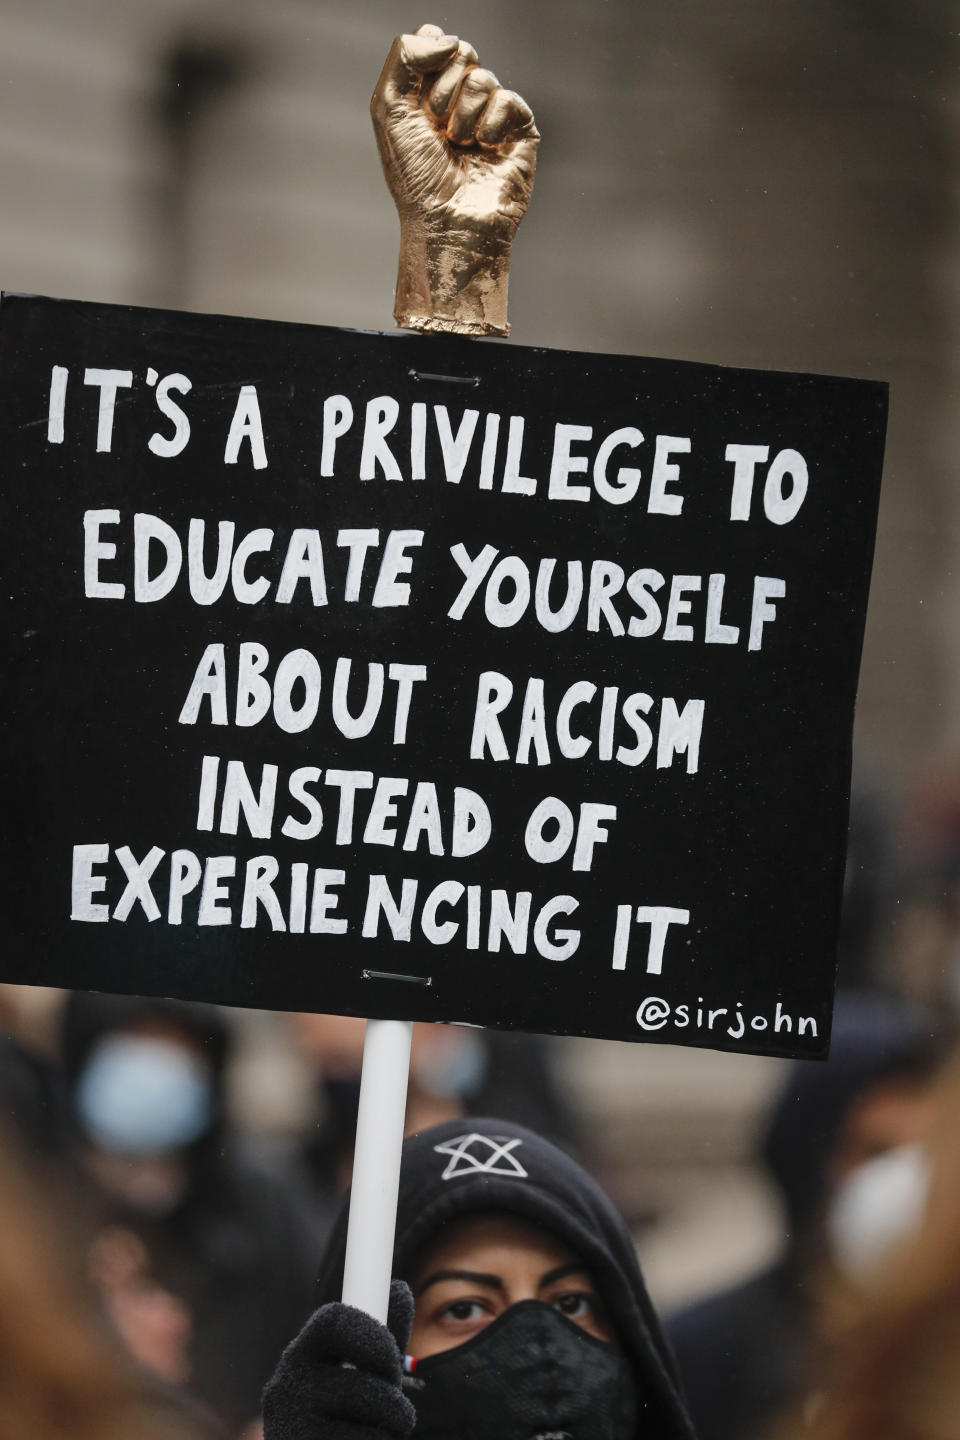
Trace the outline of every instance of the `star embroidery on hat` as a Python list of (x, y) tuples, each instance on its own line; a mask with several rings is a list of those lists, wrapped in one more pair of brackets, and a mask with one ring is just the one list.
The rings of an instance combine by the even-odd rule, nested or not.
[(446, 1180), (469, 1174), (485, 1174), (506, 1175), (516, 1178), (528, 1178), (528, 1173), (513, 1152), (524, 1142), (520, 1138), (498, 1137), (471, 1132), (434, 1146), (436, 1152), (450, 1157), (440, 1179)]

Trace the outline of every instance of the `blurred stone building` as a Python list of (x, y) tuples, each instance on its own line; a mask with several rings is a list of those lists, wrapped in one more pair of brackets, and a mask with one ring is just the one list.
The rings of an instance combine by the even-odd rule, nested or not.
[[(392, 35), (429, 19), (473, 41), (482, 59), (532, 103), (544, 138), (533, 204), (514, 248), (511, 315), (517, 343), (652, 354), (723, 363), (868, 376), (891, 381), (892, 409), (875, 576), (861, 687), (857, 743), (866, 764), (899, 783), (957, 744), (960, 715), (960, 507), (954, 483), (960, 388), (960, 239), (957, 228), (959, 14), (951, 0), (576, 0), (487, 0), (483, 6), (442, 4), (428, 15), (382, 0), (0, 0), (0, 286), (10, 290), (371, 328), (390, 328), (397, 228), (370, 130), (366, 103)], [(677, 1059), (664, 1049), (579, 1048), (576, 1083), (612, 1116), (610, 1133), (649, 1174), (690, 1159), (728, 1165), (743, 1151), (772, 1066), (724, 1056)]]

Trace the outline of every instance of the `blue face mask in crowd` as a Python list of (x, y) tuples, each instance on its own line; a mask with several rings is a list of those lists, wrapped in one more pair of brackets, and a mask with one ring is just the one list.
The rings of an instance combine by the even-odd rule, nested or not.
[[(616, 1347), (594, 1337), (552, 1307), (536, 1299), (516, 1303), (470, 1341), (422, 1360), (403, 1385), (418, 1414), (413, 1440), (529, 1440), (630, 1440), (637, 1432), (637, 1394), (628, 1363)], [(657, 1440), (657, 1432), (650, 1430), (651, 1440)]]
[(165, 1155), (191, 1144), (209, 1128), (214, 1114), (214, 1099), (208, 1067), (202, 1059), (176, 1043), (149, 1036), (113, 1034), (98, 1043), (82, 1071), (77, 1088), (77, 1109), (87, 1137), (102, 1150), (135, 1157)]
[(834, 1263), (854, 1285), (868, 1281), (897, 1248), (905, 1243), (921, 1227), (928, 1198), (930, 1178), (929, 1160), (921, 1144), (910, 1144), (891, 1149), (860, 1164), (841, 1181), (830, 1202), (826, 1218), (827, 1243)]

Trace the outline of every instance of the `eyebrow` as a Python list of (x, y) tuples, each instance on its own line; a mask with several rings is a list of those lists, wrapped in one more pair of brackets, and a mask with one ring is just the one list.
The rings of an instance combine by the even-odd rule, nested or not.
[(442, 1269), (433, 1273), (418, 1286), (417, 1294), (422, 1295), (425, 1290), (434, 1284), (450, 1280), (459, 1280), (489, 1288), (502, 1291), (504, 1287), (501, 1278), (495, 1274), (457, 1269)]
[[(500, 1291), (504, 1290), (502, 1279), (496, 1274), (458, 1269), (441, 1269), (428, 1276), (417, 1288), (417, 1294), (422, 1295), (430, 1286), (444, 1281), (457, 1280)], [(541, 1276), (538, 1282), (538, 1288), (543, 1288), (572, 1274), (581, 1274), (589, 1276), (588, 1268), (583, 1262), (576, 1261), (560, 1265)]]
[(546, 1273), (540, 1278), (539, 1287), (545, 1287), (572, 1274), (583, 1274), (589, 1278), (589, 1269), (583, 1262), (575, 1261), (561, 1265)]

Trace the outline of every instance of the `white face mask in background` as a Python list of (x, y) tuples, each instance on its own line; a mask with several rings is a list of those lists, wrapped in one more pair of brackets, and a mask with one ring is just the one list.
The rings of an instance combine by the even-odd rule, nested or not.
[(925, 1209), (929, 1190), (929, 1163), (923, 1146), (913, 1143), (890, 1150), (858, 1166), (841, 1182), (829, 1205), (826, 1226), (828, 1244), (832, 1258), (840, 1271), (850, 1280), (857, 1283), (867, 1279), (898, 1245), (919, 1229)]
[(209, 1068), (202, 1059), (176, 1043), (152, 1037), (116, 1033), (98, 1042), (80, 1076), (77, 1093), (77, 1108), (88, 1139), (103, 1150), (134, 1157), (163, 1155), (180, 1149), (198, 1139), (211, 1124), (214, 1107)]

